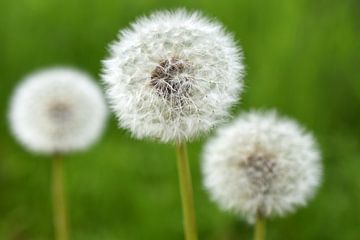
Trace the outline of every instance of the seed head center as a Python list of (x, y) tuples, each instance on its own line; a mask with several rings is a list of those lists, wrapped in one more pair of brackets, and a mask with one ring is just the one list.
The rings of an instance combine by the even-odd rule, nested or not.
[(186, 96), (188, 92), (189, 88), (188, 84), (189, 82), (189, 77), (184, 74), (186, 66), (185, 62), (177, 58), (169, 58), (171, 59), (162, 60), (151, 73), (151, 78), (150, 85), (154, 87), (158, 92), (161, 95), (168, 99), (173, 97), (171, 96)]
[(274, 179), (276, 175), (275, 171), (276, 163), (272, 157), (271, 156), (263, 155), (251, 155), (247, 160), (247, 174), (250, 180), (256, 187), (258, 191), (264, 194), (266, 194), (269, 189), (273, 179)]
[(62, 123), (69, 120), (71, 117), (72, 113), (70, 108), (68, 104), (64, 103), (53, 103), (48, 109), (48, 113), (50, 118), (54, 121), (58, 123)]

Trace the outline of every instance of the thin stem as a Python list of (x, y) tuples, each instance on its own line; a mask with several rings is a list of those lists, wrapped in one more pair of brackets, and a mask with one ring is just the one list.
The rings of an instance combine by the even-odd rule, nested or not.
[(177, 160), (177, 164), (179, 177), (181, 198), (182, 200), (183, 218), (185, 237), (186, 240), (196, 240), (198, 239), (197, 235), (197, 231), (194, 206), (192, 185), (191, 180), (191, 175), (189, 167), (187, 152), (186, 143), (176, 143)]
[(53, 205), (53, 211), (55, 234), (55, 240), (69, 240), (68, 233), (67, 223), (66, 204), (64, 190), (64, 181), (63, 164), (63, 160), (59, 154), (54, 154), (53, 160), (52, 179), (52, 183)]
[(265, 217), (258, 211), (256, 218), (254, 237), (254, 240), (265, 240), (266, 226), (265, 221)]

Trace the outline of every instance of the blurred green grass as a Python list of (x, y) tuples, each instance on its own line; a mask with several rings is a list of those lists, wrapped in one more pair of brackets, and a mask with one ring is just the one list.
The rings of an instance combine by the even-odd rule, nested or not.
[[(357, 239), (359, 234), (358, 227), (360, 223), (360, 178), (358, 172), (360, 168), (360, 70), (360, 1), (354, 0), (234, 1), (229, 0), (215, 1), (176, 1), (154, 0), (120, 1), (110, 0), (98, 1), (88, 0), (70, 1), (21, 0), (17, 1), (0, 1), (0, 109), (2, 117), (0, 123), (0, 239), (11, 240), (33, 239), (37, 240), (52, 239), (52, 226), (51, 203), (49, 194), (50, 160), (42, 156), (33, 156), (21, 148), (9, 134), (6, 118), (9, 97), (16, 84), (24, 75), (38, 68), (55, 65), (71, 65), (80, 67), (95, 76), (99, 76), (100, 60), (107, 56), (106, 45), (114, 39), (118, 30), (126, 26), (138, 16), (158, 9), (181, 7), (199, 10), (222, 21), (235, 35), (243, 47), (247, 64), (246, 88), (241, 105), (234, 110), (234, 115), (249, 108), (277, 108), (282, 113), (297, 119), (314, 132), (320, 143), (324, 157), (324, 176), (323, 185), (315, 199), (307, 207), (286, 218), (271, 220), (268, 224), (269, 239)], [(149, 239), (182, 239), (181, 213), (174, 151), (173, 147), (146, 141), (133, 140), (126, 131), (117, 129), (115, 120), (111, 119), (103, 139), (88, 152), (67, 156), (66, 168), (68, 201), (71, 213), (72, 240)], [(235, 217), (219, 210), (215, 204), (211, 203), (201, 185), (200, 164), (201, 150), (205, 137), (189, 145), (195, 192), (198, 222), (201, 240), (251, 239), (251, 228)]]

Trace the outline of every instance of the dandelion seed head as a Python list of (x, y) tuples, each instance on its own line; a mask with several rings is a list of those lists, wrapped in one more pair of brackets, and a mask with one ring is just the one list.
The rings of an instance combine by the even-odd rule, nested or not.
[(216, 136), (209, 141), (205, 148), (203, 158), (203, 166), (204, 184), (214, 201), (218, 203), (223, 209), (232, 211), (243, 216), (250, 222), (254, 220), (257, 213), (259, 212), (266, 217), (279, 216), (292, 212), (298, 207), (306, 205), (308, 201), (314, 194), (320, 183), (321, 177), (321, 169), (320, 156), (317, 145), (312, 136), (292, 120), (278, 117), (274, 111), (264, 112), (253, 111), (241, 115), (235, 122), (219, 129)]
[(26, 77), (18, 86), (12, 98), (10, 107), (9, 118), (11, 128), (16, 138), (28, 149), (35, 152), (51, 154), (57, 152), (61, 153), (78, 150), (86, 148), (98, 139), (103, 130), (107, 114), (105, 102), (101, 91), (90, 76), (78, 70), (67, 68), (52, 68), (44, 70), (38, 71)]
[(184, 10), (155, 12), (148, 17), (141, 17), (127, 29), (120, 31), (118, 40), (111, 45), (109, 58), (104, 61), (103, 79), (107, 87), (107, 95), (112, 108), (119, 120), (120, 126), (130, 130), (136, 138), (155, 138), (162, 142), (181, 141), (191, 139), (202, 133), (207, 131), (228, 117), (230, 107), (239, 100), (239, 95), (242, 89), (242, 80), (244, 69), (242, 62), (242, 54), (231, 35), (226, 32), (220, 23), (210, 20), (197, 12), (189, 13)]

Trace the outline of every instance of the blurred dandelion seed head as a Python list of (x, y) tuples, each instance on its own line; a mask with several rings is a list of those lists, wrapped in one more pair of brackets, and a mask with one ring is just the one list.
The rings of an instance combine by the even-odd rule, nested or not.
[(274, 111), (260, 112), (253, 111), (242, 115), (233, 123), (219, 129), (216, 136), (206, 145), (203, 157), (203, 166), (204, 184), (214, 201), (218, 202), (220, 206), (226, 210), (230, 210), (245, 217), (249, 222), (253, 222), (258, 211), (266, 217), (281, 215), (294, 211), (299, 206), (304, 206), (313, 195), (320, 183), (321, 177), (321, 168), (320, 155), (316, 144), (311, 134), (307, 133), (294, 121), (278, 117)]
[(100, 135), (104, 127), (107, 114), (105, 102), (100, 88), (96, 85), (91, 77), (80, 71), (68, 68), (52, 68), (45, 70), (39, 71), (26, 77), (19, 85), (16, 90), (12, 99), (9, 114), (10, 125), (15, 136), (22, 144), (30, 150), (37, 152), (44, 153), (65, 152), (84, 149), (94, 142)]
[(231, 35), (226, 32), (220, 23), (208, 19), (197, 12), (190, 13), (183, 10), (179, 10), (172, 12), (168, 11), (156, 12), (147, 17), (140, 18), (127, 29), (120, 31), (118, 40), (112, 44), (110, 57), (104, 61), (103, 79), (107, 86), (107, 94), (113, 110), (118, 118), (120, 126), (129, 129), (135, 137), (140, 138), (150, 137), (164, 142), (188, 140), (210, 129), (228, 117), (230, 107), (239, 100), (239, 95), (242, 89), (242, 80), (244, 69), (242, 62), (242, 54)]

